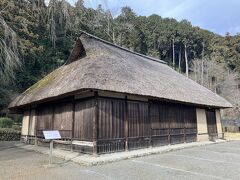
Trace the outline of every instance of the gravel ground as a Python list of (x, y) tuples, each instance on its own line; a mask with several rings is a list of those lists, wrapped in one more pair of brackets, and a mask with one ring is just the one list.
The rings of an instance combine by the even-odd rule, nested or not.
[(229, 142), (204, 146), (191, 148), (157, 155), (152, 155), (140, 158), (136, 158), (108, 164), (104, 165), (89, 167), (83, 167), (75, 163), (56, 158), (53, 159), (54, 163), (53, 167), (48, 167), (48, 156), (46, 155), (26, 150), (21, 148), (15, 147), (13, 142), (0, 142), (0, 179), (6, 180), (11, 179), (22, 179), (26, 180), (39, 179), (50, 180), (73, 179), (85, 179), (89, 180), (94, 179), (120, 179), (124, 180), (129, 179), (133, 180), (136, 179), (187, 179), (191, 180), (200, 179), (240, 179), (240, 141), (232, 141)]

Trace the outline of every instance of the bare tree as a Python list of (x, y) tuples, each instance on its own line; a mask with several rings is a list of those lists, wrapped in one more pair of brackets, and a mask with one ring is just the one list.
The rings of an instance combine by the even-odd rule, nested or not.
[(186, 44), (184, 44), (184, 50), (185, 58), (186, 72), (186, 76), (188, 77), (189, 76), (189, 72), (188, 61), (187, 48)]
[(194, 78), (192, 76), (192, 74), (190, 74), (190, 78), (191, 78), (194, 79), (195, 82), (198, 82), (199, 77), (198, 79), (199, 73), (199, 60), (197, 59), (193, 59), (191, 63), (192, 68), (193, 66), (194, 74)]
[(201, 66), (201, 83), (203, 86), (204, 81), (203, 83), (204, 79), (203, 80), (204, 76), (203, 78), (204, 71), (203, 73), (204, 69), (204, 41), (202, 44), (203, 47), (202, 52), (202, 58), (201, 63), (202, 61)]
[(47, 14), (47, 18), (48, 24), (47, 22), (49, 32), (49, 36), (51, 41), (54, 48), (55, 50), (56, 44), (56, 40), (57, 38), (56, 33), (56, 29), (55, 14), (57, 4), (56, 0), (50, 0), (48, 5)]
[(66, 0), (62, 0), (60, 3), (60, 9), (59, 20), (62, 26), (65, 26), (65, 33), (66, 35), (66, 30), (71, 26), (71, 22), (70, 15), (69, 11), (70, 7)]
[(110, 10), (107, 10), (107, 14), (106, 12), (108, 25), (107, 28), (107, 34), (115, 45), (116, 42), (115, 41), (115, 32), (114, 27), (113, 18), (112, 14)]
[(48, 26), (49, 34), (50, 39), (54, 48), (56, 47), (57, 34), (56, 33), (57, 23), (58, 23), (62, 26), (64, 26), (65, 36), (66, 34), (66, 32), (71, 25), (71, 21), (69, 11), (70, 6), (69, 5), (66, 0), (50, 0), (47, 9), (47, 22)]
[(182, 52), (181, 47), (182, 49), (181, 45), (180, 48), (178, 56), (178, 60), (179, 60), (178, 64), (179, 72), (181, 72), (181, 52), (182, 54), (181, 50)]
[(31, 5), (33, 6), (31, 7), (33, 11), (37, 12), (33, 14), (35, 15), (34, 16), (41, 22), (44, 22), (46, 17), (45, 7), (45, 3), (44, 0), (35, 0), (33, 1), (32, 1)]
[[(233, 71), (229, 70), (224, 63), (217, 63), (216, 61), (204, 59), (205, 60), (199, 59), (194, 59), (191, 64), (193, 68), (194, 72), (195, 73), (191, 73), (189, 77), (191, 78), (200, 84), (203, 82), (204, 86), (213, 91), (219, 94), (225, 98), (230, 102), (231, 102), (234, 107), (235, 108), (223, 110), (223, 114), (224, 116), (232, 118), (236, 118), (240, 116), (240, 79), (238, 73)], [(201, 66), (203, 62), (204, 66)], [(202, 80), (203, 77), (203, 81)]]
[(172, 52), (173, 50), (172, 54), (173, 52), (172, 56), (173, 60), (172, 58), (172, 65), (174, 69), (175, 65), (175, 40), (173, 37), (172, 42)]
[(230, 72), (226, 79), (222, 84), (222, 90), (221, 95), (226, 98), (229, 102), (231, 102), (233, 106), (233, 108), (229, 109), (223, 110), (223, 116), (234, 119), (239, 118), (240, 114), (240, 80), (239, 75), (235, 72)]

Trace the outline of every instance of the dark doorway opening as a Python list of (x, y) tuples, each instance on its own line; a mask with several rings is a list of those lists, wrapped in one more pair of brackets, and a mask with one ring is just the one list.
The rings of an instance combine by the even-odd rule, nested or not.
[(206, 109), (206, 112), (207, 126), (209, 136), (209, 140), (213, 140), (217, 139), (218, 136), (217, 131), (216, 119), (215, 110), (213, 109)]

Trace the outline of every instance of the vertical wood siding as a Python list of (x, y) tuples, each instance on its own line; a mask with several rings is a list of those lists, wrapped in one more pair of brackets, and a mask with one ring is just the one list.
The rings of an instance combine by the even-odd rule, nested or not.
[(182, 105), (181, 104), (165, 103), (151, 103), (150, 106), (150, 118), (151, 124), (152, 140), (153, 146), (165, 145), (170, 143), (173, 144), (179, 143), (196, 141), (197, 132), (196, 115), (196, 110), (194, 107)]
[(197, 127), (196, 108), (188, 106), (183, 106), (184, 108), (183, 112), (184, 114), (185, 131), (185, 141), (188, 142), (193, 142), (197, 140)]
[(127, 111), (128, 115), (128, 131), (129, 137), (128, 148), (131, 149), (136, 149), (142, 147), (147, 147), (149, 144), (150, 129), (150, 125), (148, 121), (149, 120), (148, 115), (148, 104), (149, 103), (128, 101), (128, 107)]
[(99, 121), (98, 126), (98, 152), (101, 153), (114, 152), (118, 151), (122, 151), (125, 149), (124, 138), (124, 132), (125, 110), (125, 100), (107, 99), (99, 98), (98, 101), (98, 105), (99, 109), (98, 118)]
[(183, 107), (181, 105), (173, 104), (167, 104), (169, 108), (167, 109), (168, 119), (170, 123), (170, 143), (172, 144), (183, 143), (184, 141), (184, 129), (185, 125), (183, 115)]
[(52, 126), (53, 110), (53, 106), (42, 106), (37, 109), (37, 136), (43, 137), (43, 135), (42, 131), (45, 130), (52, 130), (53, 126)]
[(170, 123), (167, 117), (167, 108), (166, 103), (151, 103), (150, 106), (150, 116), (151, 126), (152, 144), (154, 146), (156, 146), (169, 144), (169, 127)]
[(166, 116), (167, 116), (166, 107), (167, 106), (163, 103), (159, 104), (151, 104), (150, 107), (150, 114), (151, 128), (154, 129), (168, 129), (169, 127), (169, 122)]
[(61, 103), (49, 105), (43, 105), (37, 108), (37, 135), (43, 137), (43, 135), (42, 131), (45, 130), (59, 130), (62, 138), (71, 138), (72, 126), (72, 113), (73, 107), (72, 103), (68, 102), (64, 102), (66, 103)]
[(73, 103), (69, 103), (71, 102), (67, 103), (62, 103), (57, 105), (54, 109), (54, 114), (53, 129), (55, 130), (59, 130), (62, 138), (70, 138), (71, 136), (72, 129), (72, 125), (73, 113), (72, 115), (73, 107)]
[(102, 98), (98, 99), (99, 111), (98, 140), (99, 152), (111, 151), (109, 152), (124, 150), (124, 139), (125, 141), (124, 128), (125, 128), (124, 123), (126, 119), (125, 115), (127, 110), (128, 121), (128, 125), (129, 149), (133, 149), (145, 146), (144, 143), (148, 145), (143, 138), (148, 137), (149, 139), (150, 133), (150, 124), (148, 120), (148, 103), (128, 101), (127, 104), (127, 109), (125, 108), (126, 104), (124, 100), (110, 99), (105, 99)]
[(84, 140), (88, 141), (92, 141), (93, 135), (93, 117), (95, 114), (94, 108), (95, 104), (94, 98), (89, 100), (80, 100), (75, 103), (75, 112), (74, 131), (74, 139)]
[(184, 107), (183, 109), (184, 117), (185, 127), (188, 128), (197, 128), (196, 113), (196, 108), (192, 107), (182, 106)]
[(124, 138), (124, 121), (125, 117), (124, 116), (125, 108), (125, 104), (123, 100), (100, 99), (99, 100), (98, 98), (99, 110), (99, 117), (98, 134), (98, 138), (99, 140), (104, 139), (109, 139)]
[[(145, 102), (111, 98), (98, 97), (98, 98), (76, 100), (73, 106), (73, 102), (57, 103), (53, 105), (43, 106), (37, 107), (37, 131), (40, 137), (42, 130), (49, 130), (53, 129), (60, 130), (61, 135), (66, 138), (73, 136), (74, 139), (86, 141), (93, 141), (93, 120), (95, 117), (98, 121), (97, 128), (97, 153), (106, 153), (125, 150), (125, 148), (134, 149), (151, 146), (156, 146), (168, 144), (174, 144), (178, 143), (196, 141), (197, 131), (196, 114), (196, 110), (194, 107), (178, 104), (163, 102)], [(213, 115), (211, 113), (206, 115), (211, 119)], [(94, 109), (97, 101), (98, 108)], [(128, 136), (124, 135), (127, 131)], [(72, 122), (74, 116), (74, 122)], [(126, 127), (126, 122), (128, 123)]]
[(128, 104), (128, 111), (129, 129), (129, 133), (128, 133), (130, 138), (133, 137), (148, 137), (150, 134), (150, 127), (148, 121), (148, 104), (143, 102), (133, 102), (129, 101)]

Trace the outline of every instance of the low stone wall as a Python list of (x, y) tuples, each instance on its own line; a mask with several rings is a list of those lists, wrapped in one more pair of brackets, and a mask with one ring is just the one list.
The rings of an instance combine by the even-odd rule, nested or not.
[(237, 133), (239, 133), (240, 131), (240, 127), (236, 126), (226, 126), (228, 127), (223, 127), (224, 132)]
[(240, 133), (233, 133), (227, 132), (225, 133), (224, 134), (224, 138), (227, 140), (240, 140)]
[(18, 131), (11, 129), (4, 128), (0, 128), (0, 141), (20, 141), (21, 136), (21, 132), (19, 131)]

